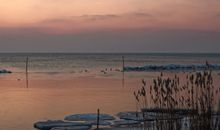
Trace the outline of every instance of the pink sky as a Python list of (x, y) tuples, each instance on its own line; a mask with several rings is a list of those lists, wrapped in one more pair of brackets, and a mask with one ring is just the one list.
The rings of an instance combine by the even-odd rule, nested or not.
[(220, 0), (0, 0), (0, 52), (220, 52)]
[(92, 30), (133, 29), (145, 28), (156, 29), (183, 29), (220, 31), (220, 0), (6, 0), (0, 0), (0, 28), (16, 28), (34, 28), (41, 32), (52, 33), (71, 33), (84, 32)]

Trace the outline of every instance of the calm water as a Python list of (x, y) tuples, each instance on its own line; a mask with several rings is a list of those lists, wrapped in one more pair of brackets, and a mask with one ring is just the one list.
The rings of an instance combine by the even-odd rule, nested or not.
[[(33, 123), (40, 120), (55, 119), (63, 119), (64, 116), (69, 114), (76, 113), (96, 112), (97, 108), (100, 108), (103, 113), (115, 114), (120, 111), (136, 110), (135, 103), (132, 93), (137, 87), (141, 85), (141, 79), (145, 79), (150, 80), (159, 74), (158, 73), (148, 72), (133, 72), (125, 73), (124, 81), (120, 70), (122, 66), (122, 56), (125, 56), (125, 66), (141, 66), (149, 64), (157, 65), (166, 64), (204, 64), (206, 60), (214, 64), (220, 64), (220, 54), (62, 54), (46, 53), (42, 54), (20, 53), (5, 53), (0, 55), (0, 68), (5, 68), (13, 71), (13, 74), (4, 74), (0, 75), (0, 129), (9, 130), (34, 130)], [(29, 81), (27, 86), (26, 82), (25, 67), (25, 62), (27, 55), (29, 58)], [(102, 70), (104, 70), (108, 73), (104, 74)], [(219, 81), (219, 77), (217, 77), (217, 81)], [(215, 75), (218, 76), (218, 71)]]
[(125, 56), (125, 66), (141, 66), (150, 64), (154, 65), (169, 64), (204, 64), (206, 60), (214, 64), (220, 64), (220, 54), (178, 54), (160, 53), (138, 54), (82, 54), (60, 53), (33, 53), (35, 54), (29, 53), (4, 53), (0, 55), (0, 67), (5, 68), (16, 68), (15, 72), (20, 70), (22, 72), (25, 68), (25, 62), (27, 55), (29, 58), (29, 67), (30, 71), (35, 72), (70, 72), (78, 70), (82, 70), (86, 69), (91, 70), (97, 69), (114, 68), (121, 68), (122, 64), (122, 56)]

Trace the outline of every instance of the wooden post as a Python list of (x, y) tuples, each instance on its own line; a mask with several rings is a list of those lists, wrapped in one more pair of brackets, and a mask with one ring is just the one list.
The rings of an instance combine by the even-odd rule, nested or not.
[(26, 59), (26, 75), (28, 72), (28, 56)]
[(100, 113), (100, 110), (98, 108), (97, 113), (97, 130), (99, 129), (99, 122), (100, 118), (99, 120)]
[(28, 56), (26, 59), (26, 86), (28, 89)]
[(123, 62), (122, 66), (122, 70), (124, 73), (124, 64), (125, 66), (124, 60), (124, 56), (122, 56), (122, 64)]
[(124, 88), (124, 68), (125, 64), (124, 60), (124, 56), (122, 56), (122, 85)]

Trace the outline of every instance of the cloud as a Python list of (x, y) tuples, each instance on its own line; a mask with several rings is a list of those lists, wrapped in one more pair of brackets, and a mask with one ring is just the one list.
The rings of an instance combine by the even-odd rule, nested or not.
[(38, 27), (42, 28), (44, 27), (48, 28), (48, 31), (55, 29), (59, 30), (59, 32), (75, 32), (79, 31), (79, 32), (104, 29), (113, 29), (138, 28), (142, 28), (148, 26), (147, 24), (152, 25), (152, 21), (156, 21), (156, 16), (153, 15), (148, 13), (140, 12), (130, 12), (132, 13), (112, 14), (101, 14), (81, 15), (77, 16), (59, 17), (41, 20), (41, 21), (34, 23), (34, 27)]
[(156, 31), (146, 30), (139, 31), (133, 30), (122, 32), (94, 32), (81, 34), (71, 35), (44, 35), (40, 34), (36, 35), (12, 36), (0, 36), (1, 41), (0, 44), (1, 48), (0, 49), (1, 52), (64, 52), (219, 52), (220, 48), (219, 42), (220, 40), (220, 32), (212, 32), (189, 30), (160, 30)]
[(142, 17), (151, 18), (155, 16), (149, 13), (139, 12), (134, 12), (127, 15), (131, 15), (139, 17)]
[(27, 27), (0, 27), (0, 36), (11, 36), (9, 35), (18, 36), (29, 36), (37, 34), (43, 34), (50, 28), (35, 27), (29, 26), (25, 26)]
[(149, 14), (150, 13), (137, 12), (133, 12), (131, 13), (117, 14), (118, 15), (114, 14), (100, 15), (99, 14), (95, 15), (85, 15), (79, 16), (79, 17), (91, 20), (100, 20), (113, 19), (125, 17), (127, 18), (134, 17), (138, 18), (142, 17), (147, 18), (153, 18), (153, 15)]
[(79, 21), (85, 21), (83, 22), (89, 21), (87, 22), (96, 21), (101, 21), (106, 20), (119, 18), (121, 16), (119, 15), (109, 14), (105, 15), (101, 15), (97, 14), (98, 15), (89, 15), (73, 16), (58, 18), (56, 18), (46, 19), (39, 22), (37, 23), (48, 24), (52, 24), (67, 23), (73, 23)]
[[(112, 30), (116, 31), (125, 30), (147, 29), (152, 30), (175, 29), (188, 29), (201, 30), (220, 31), (219, 19), (220, 14), (216, 14), (215, 15), (215, 19), (213, 16), (208, 18), (204, 17), (185, 17), (184, 15), (180, 15), (176, 18), (176, 16), (159, 13), (149, 13), (145, 11), (143, 12), (135, 12), (125, 13), (117, 14), (119, 13), (105, 14), (91, 14), (75, 16), (60, 16), (52, 18), (45, 19), (31, 24), (20, 26), (16, 28), (10, 27), (12, 28), (4, 29), (6, 33), (28, 34), (28, 32), (33, 33), (56, 34), (71, 34), (91, 32), (98, 31)], [(199, 20), (202, 21), (202, 20), (205, 22), (198, 22)], [(219, 17), (217, 19), (216, 15)]]
[(93, 21), (99, 20), (103, 20), (110, 19), (119, 18), (120, 16), (121, 15), (109, 14), (105, 15), (101, 15), (97, 14), (98, 15), (87, 15), (77, 16), (74, 18), (80, 18)]
[(45, 19), (45, 20), (40, 21), (40, 23), (62, 23), (78, 21), (82, 20), (91, 22), (92, 21), (97, 21), (110, 20), (124, 18), (138, 18), (136, 19), (141, 18), (145, 18), (147, 19), (154, 18), (154, 16), (152, 14), (140, 12), (132, 12), (132, 13), (116, 14), (98, 14), (88, 15), (72, 16), (60, 18)]
[(52, 19), (46, 19), (39, 22), (42, 23), (46, 23), (44, 24), (51, 23), (62, 23), (71, 22), (69, 21), (73, 22), (75, 20), (71, 18), (54, 18)]

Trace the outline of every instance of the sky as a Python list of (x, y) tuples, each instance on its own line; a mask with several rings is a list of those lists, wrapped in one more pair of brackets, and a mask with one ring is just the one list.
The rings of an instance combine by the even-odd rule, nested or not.
[(207, 52), (220, 53), (220, 0), (6, 0), (0, 0), (0, 52)]

